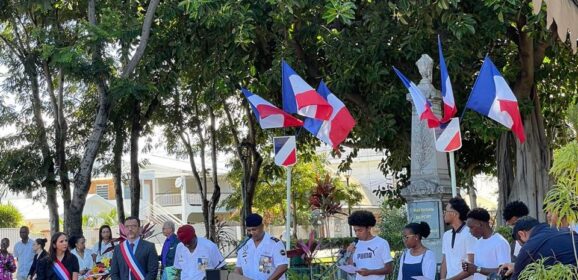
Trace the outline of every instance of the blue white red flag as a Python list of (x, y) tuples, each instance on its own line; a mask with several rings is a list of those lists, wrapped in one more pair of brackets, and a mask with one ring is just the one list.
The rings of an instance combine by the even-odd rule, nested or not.
[(355, 121), (345, 106), (345, 104), (331, 92), (323, 81), (321, 81), (317, 91), (332, 107), (333, 111), (329, 120), (325, 121), (310, 118), (306, 118), (304, 124), (304, 128), (310, 132), (319, 139), (325, 143), (332, 146), (335, 149), (345, 140), (352, 129), (355, 125)]
[(275, 128), (291, 127), (295, 127), (302, 126), (303, 122), (270, 103), (261, 97), (253, 93), (246, 89), (242, 88), (243, 93), (249, 102), (252, 108), (256, 118), (260, 125), (262, 129)]
[(439, 131), (435, 132), (442, 132), (438, 134), (440, 135), (436, 135), (436, 150), (440, 152), (452, 152), (461, 148), (462, 145), (460, 127), (459, 122), (459, 118), (455, 117), (450, 119), (450, 122), (445, 125), (441, 125)]
[(273, 137), (273, 143), (275, 156), (274, 157), (274, 161), (276, 165), (286, 167), (294, 165), (296, 162), (296, 143), (295, 136), (283, 136), (279, 137)]
[(418, 117), (422, 120), (427, 120), (428, 128), (434, 128), (439, 126), (440, 122), (431, 109), (431, 104), (425, 97), (417, 86), (403, 75), (399, 70), (394, 67), (392, 67), (404, 85), (409, 91), (416, 109)]
[(331, 117), (332, 111), (331, 105), (308, 84), (283, 60), (282, 63), (282, 88), (283, 110), (289, 113), (296, 113), (303, 116), (316, 119), (327, 120)]
[(522, 143), (525, 141), (525, 136), (523, 124), (519, 110), (517, 99), (505, 80), (492, 62), (489, 57), (486, 57), (482, 66), (467, 103), (465, 107), (471, 109), (494, 120), (512, 130), (512, 131)]
[(447, 123), (450, 119), (454, 117), (457, 112), (457, 107), (455, 103), (451, 81), (448, 73), (443, 54), (442, 49), (441, 40), (438, 34), (438, 44), (440, 64), (441, 76), (441, 84), (443, 104), (443, 117), (441, 121), (443, 123)]

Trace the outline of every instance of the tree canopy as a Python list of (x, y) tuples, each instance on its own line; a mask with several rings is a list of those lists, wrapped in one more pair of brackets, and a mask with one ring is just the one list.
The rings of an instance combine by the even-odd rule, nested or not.
[[(234, 154), (232, 175), (238, 183), (246, 202), (243, 216), (267, 201), (259, 199), (267, 183), (279, 184), (280, 172), (270, 168), (270, 136), (286, 134), (298, 134), (298, 145), (304, 164), (317, 164), (313, 156), (320, 142), (307, 132), (296, 130), (260, 130), (239, 89), (244, 86), (275, 104), (281, 104), (281, 59), (285, 60), (314, 87), (323, 79), (332, 91), (345, 103), (358, 123), (343, 145), (354, 149), (343, 161), (341, 169), (346, 170), (359, 149), (366, 148), (383, 151), (383, 160), (379, 167), (384, 174), (394, 176), (403, 188), (409, 179), (411, 105), (406, 99), (406, 92), (391, 70), (394, 65), (415, 81), (419, 77), (414, 62), (424, 53), (437, 58), (437, 35), (441, 37), (458, 107), (462, 110), (484, 57), (490, 55), (511, 86), (520, 102), (528, 139), (526, 144), (517, 143), (507, 129), (468, 110), (462, 122), (463, 147), (456, 156), (459, 185), (468, 188), (473, 185), (473, 176), (482, 172), (496, 174), (500, 180), (501, 203), (513, 199), (527, 199), (535, 213), (541, 208), (523, 192), (526, 185), (537, 198), (544, 195), (552, 181), (548, 174), (552, 150), (570, 141), (573, 135), (564, 123), (566, 109), (576, 98), (578, 74), (575, 54), (546, 27), (544, 14), (532, 14), (530, 0), (497, 1), (423, 0), (378, 1), (358, 0), (289, 0), (141, 1), (2, 1), (0, 9), (0, 63), (9, 69), (3, 82), (0, 103), (0, 127), (15, 127), (16, 132), (0, 138), (0, 183), (21, 191), (43, 190), (49, 202), (59, 193), (66, 205), (64, 229), (76, 233), (80, 230), (81, 215), (95, 163), (108, 167), (120, 183), (120, 156), (127, 151), (131, 155), (131, 194), (134, 210), (139, 208), (138, 153), (150, 147), (139, 147), (138, 139), (150, 135), (154, 126), (163, 127), (168, 151), (174, 154), (207, 158), (207, 163), (199, 167), (198, 181), (207, 189), (217, 190), (218, 182), (208, 189), (206, 178), (214, 176), (217, 151)], [(220, 196), (204, 192), (205, 222), (214, 226), (214, 209)]]

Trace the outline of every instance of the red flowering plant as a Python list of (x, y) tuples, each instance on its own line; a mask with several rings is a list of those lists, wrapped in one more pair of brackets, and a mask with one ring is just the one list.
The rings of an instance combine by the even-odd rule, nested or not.
[(328, 232), (327, 225), (327, 219), (332, 216), (337, 214), (341, 214), (346, 215), (342, 211), (342, 206), (341, 202), (343, 195), (342, 191), (336, 187), (329, 175), (326, 175), (324, 180), (317, 179), (317, 185), (310, 197), (309, 201), (311, 206), (311, 210), (319, 210), (321, 213), (321, 217), (324, 221), (324, 232), (327, 233)]

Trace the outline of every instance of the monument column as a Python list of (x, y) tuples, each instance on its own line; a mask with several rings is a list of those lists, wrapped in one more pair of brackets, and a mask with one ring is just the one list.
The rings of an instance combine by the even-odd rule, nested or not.
[[(437, 152), (435, 148), (435, 141), (434, 130), (427, 127), (427, 123), (419, 119), (415, 107), (412, 106), (411, 151), (411, 170), (410, 185), (400, 192), (407, 199), (408, 221), (417, 223), (424, 221), (428, 223), (431, 229), (431, 234), (427, 239), (423, 239), (424, 245), (435, 252), (437, 262), (441, 264), (442, 248), (442, 238), (444, 230), (443, 211), (446, 203), (451, 197), (451, 186), (448, 163), (448, 157), (446, 153)], [(418, 86), (422, 93), (432, 104), (432, 110), (437, 117), (441, 116), (441, 96), (439, 91), (432, 86), (433, 59), (424, 53), (416, 63), (422, 78)], [(407, 98), (412, 103), (411, 97), (408, 93)]]

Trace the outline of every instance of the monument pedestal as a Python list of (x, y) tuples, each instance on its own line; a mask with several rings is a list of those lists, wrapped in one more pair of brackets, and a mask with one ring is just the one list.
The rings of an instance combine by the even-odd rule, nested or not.
[[(435, 252), (437, 262), (441, 264), (442, 252), (442, 239), (445, 228), (443, 217), (443, 208), (451, 197), (451, 184), (449, 172), (448, 155), (437, 151), (435, 147), (435, 137), (433, 129), (428, 128), (426, 122), (419, 119), (415, 107), (412, 106), (411, 164), (410, 185), (401, 191), (402, 196), (406, 197), (408, 218), (409, 222), (427, 222), (432, 230), (430, 236), (422, 241), (424, 245)], [(422, 78), (418, 86), (425, 98), (431, 102), (434, 114), (441, 117), (441, 96), (439, 91), (433, 87), (432, 80), (433, 60), (427, 55), (423, 55), (416, 63)], [(412, 101), (411, 97), (408, 93), (407, 100)]]

